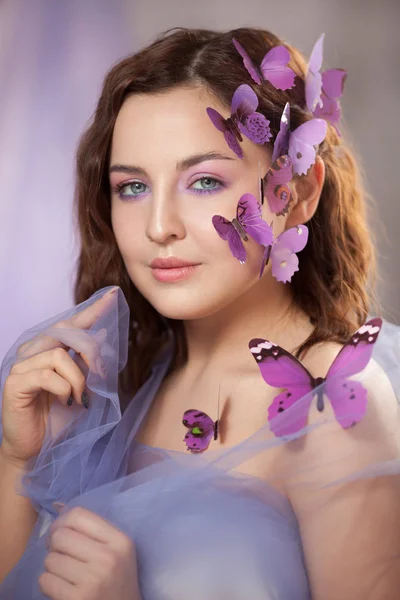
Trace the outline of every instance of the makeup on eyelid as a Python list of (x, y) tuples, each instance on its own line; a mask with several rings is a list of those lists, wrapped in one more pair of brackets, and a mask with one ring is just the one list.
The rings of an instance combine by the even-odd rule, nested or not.
[[(229, 187), (226, 181), (222, 180), (222, 178), (208, 174), (199, 174), (189, 183), (179, 183), (177, 189), (179, 193), (183, 193), (186, 188), (189, 193), (199, 195), (203, 195), (216, 193)], [(116, 183), (112, 186), (112, 192), (118, 195), (121, 200), (126, 200), (134, 198), (141, 198), (147, 195), (149, 191), (141, 190), (143, 191), (136, 190), (137, 193), (125, 193), (121, 190), (127, 189), (131, 186), (137, 185), (139, 187), (150, 188), (145, 182), (136, 179), (134, 180), (124, 181)], [(213, 184), (211, 187), (197, 187), (193, 187), (200, 182), (207, 182), (207, 180)]]

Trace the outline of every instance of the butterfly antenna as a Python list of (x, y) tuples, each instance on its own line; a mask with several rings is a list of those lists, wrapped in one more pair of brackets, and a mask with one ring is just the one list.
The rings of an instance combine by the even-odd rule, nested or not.
[(263, 180), (261, 177), (260, 161), (258, 161), (258, 171), (259, 189), (260, 201), (261, 205), (263, 205), (264, 199), (264, 189)]

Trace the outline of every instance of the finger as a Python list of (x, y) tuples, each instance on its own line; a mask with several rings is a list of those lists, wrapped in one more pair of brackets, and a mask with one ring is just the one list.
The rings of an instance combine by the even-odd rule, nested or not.
[[(10, 375), (25, 375), (31, 371), (52, 370), (69, 383), (71, 385), (65, 387), (65, 394), (59, 396), (60, 401), (67, 401), (71, 394), (78, 403), (82, 403), (81, 398), (86, 386), (86, 380), (84, 374), (65, 349), (57, 348), (53, 350), (41, 353), (13, 366)], [(23, 386), (23, 380), (20, 378), (15, 380), (15, 384), (19, 383)], [(31, 393), (21, 388), (17, 388), (22, 394)]]
[(93, 561), (94, 558), (98, 552), (99, 545), (103, 548), (105, 548), (105, 544), (100, 542), (72, 529), (64, 527), (60, 527), (49, 535), (49, 542), (48, 544), (49, 552), (55, 552), (67, 555), (80, 561), (86, 563)]
[[(58, 397), (61, 403), (66, 404), (72, 391), (72, 387), (70, 383), (51, 369), (37, 369), (24, 374), (18, 373), (14, 373), (10, 375), (6, 383), (7, 387), (7, 396), (13, 397), (18, 396), (15, 405), (16, 410), (22, 408), (32, 403), (32, 399), (38, 393), (43, 390), (48, 392)], [(82, 404), (82, 397), (78, 398), (78, 393), (75, 398)], [(13, 393), (13, 389), (18, 390), (17, 394)]]
[(82, 581), (82, 577), (86, 574), (82, 570), (83, 563), (80, 561), (64, 554), (52, 551), (45, 557), (44, 564), (46, 572), (50, 573), (71, 584), (76, 585)]
[[(47, 332), (59, 329), (89, 329), (95, 323), (98, 318), (106, 309), (111, 298), (115, 297), (115, 293), (119, 288), (115, 287), (107, 292), (100, 298), (84, 309), (80, 311), (70, 319), (65, 321), (61, 321), (48, 328)], [(23, 360), (29, 351), (29, 356), (58, 347), (68, 347), (60, 338), (54, 339), (52, 336), (42, 333), (21, 345), (18, 349), (17, 354), (17, 361)], [(82, 339), (86, 339), (84, 335)]]
[(73, 530), (81, 533), (97, 541), (114, 545), (116, 540), (119, 541), (124, 534), (112, 524), (96, 514), (82, 507), (75, 507), (70, 510), (63, 513), (54, 521), (50, 529), (50, 536), (59, 527), (67, 527)]
[(71, 600), (77, 597), (77, 586), (71, 584), (62, 579), (57, 576), (50, 573), (43, 572), (38, 579), (39, 586), (44, 595), (53, 600)]

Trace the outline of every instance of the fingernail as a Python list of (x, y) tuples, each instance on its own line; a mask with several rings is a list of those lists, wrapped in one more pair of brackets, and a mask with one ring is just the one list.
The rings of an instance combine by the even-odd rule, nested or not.
[(71, 394), (67, 401), (67, 405), (70, 406), (71, 406), (73, 402), (73, 398)]
[(53, 506), (58, 513), (60, 513), (65, 506), (65, 503), (60, 502), (56, 501), (52, 503)]
[(83, 406), (87, 409), (89, 408), (89, 399), (87, 394), (85, 390), (82, 394), (82, 402)]
[(118, 289), (118, 287), (116, 287), (106, 293), (106, 296), (110, 296), (115, 293)]

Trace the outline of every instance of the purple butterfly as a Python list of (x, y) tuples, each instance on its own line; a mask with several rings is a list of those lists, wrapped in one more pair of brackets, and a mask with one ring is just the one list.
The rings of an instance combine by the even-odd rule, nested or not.
[(290, 54), (286, 47), (282, 46), (277, 46), (268, 51), (261, 63), (260, 67), (255, 65), (247, 53), (238, 41), (233, 39), (233, 43), (236, 49), (242, 57), (244, 65), (255, 83), (260, 85), (264, 81), (268, 81), (277, 89), (285, 90), (294, 87), (295, 74), (291, 68), (287, 66), (290, 60)]
[(264, 269), (270, 258), (272, 265), (272, 275), (279, 281), (285, 283), (289, 281), (295, 272), (299, 270), (298, 266), (299, 262), (296, 253), (302, 250), (306, 245), (308, 238), (308, 228), (304, 225), (299, 225), (282, 232), (269, 248), (266, 248), (264, 254), (260, 272), (261, 279)]
[[(366, 411), (367, 403), (367, 391), (361, 383), (349, 378), (364, 369), (370, 360), (374, 346), (382, 326), (382, 320), (375, 317), (358, 329), (340, 351), (330, 367), (326, 377), (314, 378), (302, 363), (287, 351), (265, 339), (254, 338), (249, 343), (249, 347), (260, 369), (261, 374), (268, 385), (286, 390), (275, 397), (268, 411), (268, 419), (271, 430), (276, 436), (290, 435), (302, 430), (306, 426), (309, 412), (313, 397), (317, 394), (317, 408), (321, 413), (324, 409), (324, 394), (328, 397), (337, 420), (343, 428), (351, 427), (362, 419)], [(279, 419), (278, 416), (293, 406), (288, 419)], [(296, 405), (305, 395), (310, 395), (306, 400)]]
[(313, 114), (316, 117), (320, 117), (332, 123), (338, 134), (340, 137), (340, 132), (338, 128), (338, 123), (341, 116), (341, 108), (338, 100), (343, 94), (344, 84), (347, 77), (347, 72), (342, 69), (330, 69), (322, 72), (322, 88), (321, 95), (322, 107), (318, 104)]
[(342, 69), (331, 69), (325, 70), (321, 75), (320, 70), (322, 65), (323, 55), (323, 48), (324, 34), (322, 34), (314, 46), (309, 61), (305, 85), (306, 102), (308, 109), (312, 112), (314, 116), (324, 118), (332, 123), (339, 135), (340, 133), (337, 126), (341, 115), (341, 111), (338, 99), (343, 95), (344, 84), (347, 77), (347, 72)]
[(219, 420), (214, 421), (205, 413), (194, 409), (190, 409), (185, 411), (182, 422), (190, 431), (186, 433), (183, 441), (186, 443), (187, 449), (193, 453), (200, 453), (207, 449), (212, 439), (217, 440), (218, 438), (218, 430)]
[(315, 161), (316, 151), (314, 146), (319, 144), (324, 140), (327, 130), (327, 124), (324, 119), (314, 118), (304, 123), (291, 132), (290, 129), (290, 107), (287, 102), (282, 114), (280, 128), (275, 141), (272, 158), (273, 163), (280, 156), (288, 154), (293, 164), (293, 174), (306, 174), (308, 170)]
[(256, 242), (264, 246), (268, 246), (272, 244), (273, 236), (271, 227), (262, 219), (261, 206), (257, 199), (250, 193), (243, 194), (238, 203), (236, 213), (236, 217), (230, 221), (223, 216), (215, 215), (212, 218), (213, 225), (221, 238), (228, 241), (232, 255), (236, 258), (243, 264), (246, 260), (246, 252), (242, 240), (247, 242), (249, 234)]
[(263, 189), (267, 198), (268, 204), (271, 212), (277, 214), (277, 216), (284, 215), (288, 212), (289, 206), (293, 199), (292, 191), (288, 184), (291, 180), (293, 175), (293, 167), (290, 157), (286, 156), (280, 156), (271, 166), (264, 179), (265, 183)]
[(206, 109), (209, 117), (216, 128), (223, 133), (229, 147), (239, 158), (243, 158), (243, 152), (238, 142), (243, 142), (242, 133), (253, 142), (259, 144), (264, 144), (269, 140), (272, 135), (270, 129), (270, 121), (263, 115), (256, 111), (258, 104), (258, 100), (257, 96), (252, 88), (246, 84), (238, 86), (233, 96), (231, 106), (231, 115), (227, 120), (216, 110), (210, 107)]

